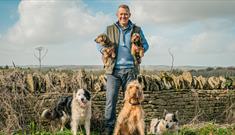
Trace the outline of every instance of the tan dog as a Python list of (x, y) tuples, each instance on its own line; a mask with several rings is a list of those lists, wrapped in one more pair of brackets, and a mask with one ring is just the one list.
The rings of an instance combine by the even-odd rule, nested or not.
[(145, 128), (144, 117), (144, 112), (142, 108), (141, 103), (143, 100), (144, 99), (142, 87), (141, 86), (137, 80), (130, 82), (127, 87), (125, 94), (124, 103), (124, 105), (118, 116), (114, 132), (114, 135), (130, 135), (137, 131), (138, 131), (140, 135), (144, 135)]
[(95, 40), (95, 42), (99, 44), (105, 48), (102, 50), (103, 56), (102, 54), (102, 59), (105, 67), (106, 67), (111, 64), (114, 58), (116, 57), (114, 45), (110, 40), (106, 34), (100, 34)]
[(131, 38), (132, 47), (131, 48), (131, 54), (133, 55), (135, 62), (135, 64), (139, 64), (141, 63), (141, 59), (144, 55), (144, 51), (143, 46), (141, 42), (141, 38), (139, 34), (138, 33), (134, 33)]

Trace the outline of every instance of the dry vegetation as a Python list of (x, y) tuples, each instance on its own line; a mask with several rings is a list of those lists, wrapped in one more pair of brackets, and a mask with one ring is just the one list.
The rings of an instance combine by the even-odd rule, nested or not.
[[(102, 71), (98, 71), (96, 72), (92, 71), (86, 72), (83, 70), (75, 71), (67, 70), (69, 71), (51, 70), (40, 72), (36, 71), (38, 70), (22, 69), (0, 69), (0, 132), (9, 133), (15, 132), (19, 130), (30, 130), (29, 126), (31, 122), (40, 123), (40, 112), (46, 106), (42, 106), (44, 100), (40, 99), (42, 98), (46, 99), (48, 95), (53, 95), (53, 93), (72, 93), (74, 89), (81, 88), (86, 88), (90, 90), (95, 94), (100, 91), (104, 91), (105, 87), (106, 79)], [(231, 88), (231, 83), (227, 83), (232, 80), (226, 76), (226, 78), (222, 76), (213, 76), (208, 77), (200, 76), (194, 76), (189, 72), (179, 72), (174, 74), (166, 72), (158, 72), (158, 74), (147, 75), (146, 70), (138, 78), (143, 86), (145, 91), (152, 91), (174, 89), (226, 89)], [(97, 125), (103, 125), (98, 122), (103, 122), (100, 117), (100, 114), (96, 114), (94, 121), (100, 118), (100, 121), (97, 121)], [(49, 93), (43, 97), (40, 96), (41, 93)], [(37, 129), (42, 129), (41, 125), (36, 125)], [(235, 116), (234, 112), (229, 113)], [(25, 113), (26, 110), (30, 112)], [(52, 103), (48, 103), (49, 106)], [(29, 113), (36, 112), (33, 114)]]

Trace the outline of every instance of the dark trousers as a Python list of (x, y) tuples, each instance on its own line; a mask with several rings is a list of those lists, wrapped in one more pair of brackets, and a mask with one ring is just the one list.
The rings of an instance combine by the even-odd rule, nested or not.
[(114, 69), (114, 70), (113, 74), (108, 74), (107, 76), (107, 80), (106, 89), (107, 87), (106, 94), (106, 98), (105, 115), (105, 122), (106, 120), (105, 126), (109, 131), (113, 131), (114, 129), (116, 118), (116, 105), (118, 97), (120, 86), (122, 86), (123, 90), (125, 90), (127, 85), (130, 81), (134, 80), (138, 77), (137, 76), (133, 69)]

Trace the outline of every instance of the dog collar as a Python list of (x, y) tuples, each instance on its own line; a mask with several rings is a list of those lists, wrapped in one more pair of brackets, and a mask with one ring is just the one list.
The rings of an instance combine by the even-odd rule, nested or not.
[(135, 106), (136, 105), (140, 105), (141, 103), (140, 102), (134, 103), (132, 103), (129, 101), (130, 104)]

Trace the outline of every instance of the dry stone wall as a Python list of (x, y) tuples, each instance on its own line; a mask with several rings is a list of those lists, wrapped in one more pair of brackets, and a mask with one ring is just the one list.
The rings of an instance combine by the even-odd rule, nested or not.
[[(29, 70), (0, 70), (0, 131), (11, 131), (17, 129), (26, 129), (33, 120), (39, 128), (54, 130), (55, 123), (48, 127), (48, 122), (41, 119), (40, 118), (41, 113), (44, 109), (49, 108), (55, 104), (59, 97), (64, 96), (71, 95), (73, 91), (79, 88), (86, 88), (92, 92), (92, 129), (102, 130), (104, 126), (105, 90), (106, 77), (103, 74), (99, 75), (93, 73), (82, 71), (72, 72), (52, 71), (54, 72), (41, 73)], [(183, 124), (193, 122), (207, 121), (226, 122), (234, 122), (235, 117), (234, 113), (235, 107), (235, 91), (224, 89), (223, 79), (213, 79), (217, 81), (216, 87), (221, 89), (214, 89), (210, 86), (210, 90), (201, 89), (210, 85), (207, 82), (208, 78), (203, 78), (204, 82), (199, 85), (200, 89), (195, 89), (194, 85), (195, 83), (192, 77), (187, 73), (181, 75), (178, 80), (179, 84), (173, 78), (178, 76), (171, 76), (166, 73), (158, 76), (139, 75), (138, 79), (144, 88), (144, 93), (145, 99), (143, 103), (143, 107), (145, 112), (145, 118), (147, 128), (150, 121), (153, 118), (162, 118), (163, 110), (166, 109), (171, 112), (174, 112), (178, 110), (180, 123)], [(122, 106), (123, 92), (120, 92), (117, 108), (118, 112)]]

